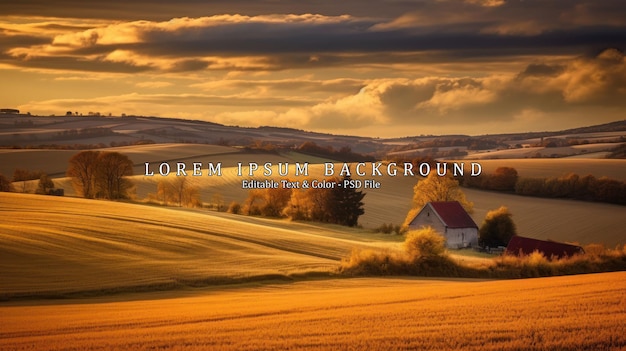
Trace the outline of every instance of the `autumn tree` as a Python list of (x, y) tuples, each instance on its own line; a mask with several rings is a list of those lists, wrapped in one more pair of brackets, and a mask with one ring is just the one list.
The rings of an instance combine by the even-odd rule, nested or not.
[(41, 176), (38, 183), (38, 187), (36, 191), (36, 193), (41, 194), (48, 194), (49, 191), (54, 188), (54, 183), (52, 179), (48, 176), (49, 175), (45, 173), (41, 175)]
[(131, 160), (125, 155), (115, 152), (83, 151), (73, 156), (70, 160), (67, 175), (72, 178), (72, 183), (77, 193), (87, 198), (92, 198), (96, 197), (110, 199), (115, 199), (128, 198), (133, 185), (127, 177), (133, 175), (133, 165)]
[(493, 174), (486, 176), (486, 179), (484, 181), (483, 188), (492, 190), (501, 191), (514, 191), (516, 184), (518, 180), (518, 173), (516, 169), (511, 167), (497, 167)]
[(279, 217), (283, 216), (283, 210), (287, 205), (290, 199), (292, 190), (287, 188), (278, 187), (280, 188), (268, 188), (263, 191), (263, 199), (264, 203), (262, 204), (260, 209), (262, 215), (270, 217)]
[(459, 184), (459, 182), (449, 175), (441, 176), (435, 173), (430, 173), (428, 177), (419, 181), (413, 188), (414, 192), (412, 204), (412, 208), (407, 215), (404, 224), (405, 228), (409, 223), (427, 202), (450, 201), (458, 201), (468, 213), (473, 213), (473, 203), (467, 200)]
[(493, 247), (502, 246), (506, 246), (511, 238), (513, 236), (517, 234), (516, 226), (512, 219), (512, 215), (506, 206), (501, 206), (500, 208), (488, 212), (479, 230), (479, 245), (484, 247), (485, 246)]
[(0, 174), (0, 192), (12, 192), (15, 190), (11, 181), (7, 178), (4, 175)]
[(69, 166), (67, 172), (66, 171), (67, 176), (71, 178), (73, 187), (78, 194), (86, 198), (95, 198), (95, 173), (97, 168), (97, 164), (99, 152), (97, 151), (83, 151), (76, 154), (69, 160)]
[(97, 165), (95, 174), (96, 196), (107, 199), (121, 199), (129, 197), (129, 190), (133, 187), (133, 183), (125, 177), (133, 175), (133, 163), (127, 156), (116, 152), (101, 152), (98, 156), (96, 165)]
[(253, 189), (248, 192), (248, 196), (244, 202), (240, 212), (245, 215), (250, 215), (252, 216), (261, 214), (261, 207), (263, 203), (263, 191), (260, 189)]
[(202, 203), (199, 188), (191, 184), (187, 177), (183, 176), (177, 176), (173, 178), (160, 180), (157, 184), (157, 197), (166, 204), (173, 203), (180, 207), (201, 207)]
[[(294, 220), (304, 220), (329, 223), (333, 223), (350, 226), (356, 226), (359, 218), (364, 212), (362, 199), (366, 194), (355, 189), (340, 187), (338, 186), (340, 181), (337, 178), (327, 179), (328, 182), (335, 182), (338, 184), (333, 188), (309, 188), (305, 190), (296, 190), (292, 191), (290, 199), (283, 209), (282, 213), (286, 216)], [(349, 180), (349, 177), (343, 178)]]
[(283, 211), (290, 201), (292, 190), (288, 188), (278, 187), (280, 188), (255, 189), (248, 192), (248, 197), (244, 203), (242, 211), (244, 214), (251, 215), (261, 215), (269, 217), (279, 217), (286, 216)]

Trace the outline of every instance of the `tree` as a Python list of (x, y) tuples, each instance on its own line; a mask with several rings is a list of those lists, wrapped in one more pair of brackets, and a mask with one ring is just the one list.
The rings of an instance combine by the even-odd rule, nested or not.
[(198, 187), (192, 185), (185, 176), (177, 176), (172, 179), (164, 179), (158, 182), (157, 187), (157, 197), (167, 204), (173, 203), (180, 207), (201, 207), (202, 203)]
[(45, 195), (48, 194), (49, 190), (53, 189), (54, 187), (54, 183), (52, 179), (45, 173), (41, 175), (41, 176), (38, 183), (38, 187), (36, 193)]
[(479, 230), (479, 245), (484, 247), (485, 246), (493, 247), (502, 246), (506, 246), (511, 238), (513, 236), (517, 234), (516, 227), (512, 219), (512, 215), (506, 206), (501, 206), (500, 208), (488, 212)]
[(125, 155), (115, 152), (83, 151), (70, 158), (67, 175), (72, 178), (72, 183), (77, 193), (86, 198), (92, 198), (96, 197), (110, 199), (114, 199), (129, 198), (133, 183), (126, 177), (133, 174), (133, 165), (131, 160)]
[(73, 187), (78, 194), (86, 198), (95, 198), (95, 174), (97, 166), (99, 151), (82, 151), (72, 157), (69, 161), (69, 166), (66, 173), (68, 177), (71, 177)]
[(119, 199), (128, 198), (130, 190), (134, 184), (125, 177), (133, 175), (133, 162), (126, 156), (117, 152), (101, 152), (96, 159), (95, 179), (96, 196), (107, 199)]
[(28, 189), (27, 188), (27, 181), (39, 179), (43, 173), (43, 171), (30, 171), (27, 169), (18, 168), (14, 170), (12, 182), (22, 182), (22, 187), (21, 192), (26, 193)]
[(345, 176), (330, 192), (330, 200), (328, 204), (329, 208), (331, 222), (352, 227), (357, 225), (359, 216), (364, 215), (364, 204), (362, 200), (366, 194), (351, 187), (338, 186), (342, 184), (347, 184), (351, 180), (350, 176)]
[(279, 217), (284, 216), (283, 210), (287, 205), (291, 197), (292, 189), (279, 187), (280, 188), (268, 188), (263, 191), (263, 198), (264, 202), (260, 209), (263, 216), (274, 217)]
[(427, 202), (448, 201), (458, 201), (468, 213), (473, 213), (473, 203), (467, 200), (457, 181), (451, 175), (440, 176), (433, 172), (426, 178), (419, 181), (413, 188), (414, 192), (412, 203), (412, 208), (407, 215), (403, 226), (406, 227), (409, 223)]
[(509, 167), (498, 167), (492, 175), (488, 175), (484, 180), (483, 188), (492, 190), (501, 191), (514, 191), (516, 184), (518, 180), (518, 174), (515, 168)]
[(12, 192), (15, 190), (13, 186), (13, 185), (9, 179), (4, 176), (5, 175), (0, 174), (0, 192)]
[[(328, 223), (334, 223), (349, 226), (356, 226), (358, 223), (358, 217), (364, 213), (362, 198), (366, 195), (362, 192), (351, 188), (338, 187), (340, 181), (336, 178), (332, 178), (325, 181), (337, 183), (334, 188), (309, 188), (305, 190), (293, 190), (288, 202), (285, 205), (282, 214), (293, 220), (304, 220)], [(350, 180), (350, 177), (344, 177), (343, 180)]]

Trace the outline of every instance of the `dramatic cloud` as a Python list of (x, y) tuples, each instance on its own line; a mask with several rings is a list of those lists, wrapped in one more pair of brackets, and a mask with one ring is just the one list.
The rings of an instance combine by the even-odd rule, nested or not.
[(0, 5), (0, 74), (12, 84), (0, 86), (0, 105), (46, 115), (72, 110), (193, 118), (243, 126), (276, 125), (335, 132), (375, 135), (399, 135), (429, 133), (475, 133), (572, 127), (584, 122), (584, 116), (594, 115), (598, 122), (623, 119), (626, 79), (623, 51), (626, 47), (625, 9), (621, 1), (559, 0), (385, 0), (307, 1), (285, 0), (147, 1), (92, 1), (88, 7), (76, 0), (58, 1), (27, 0)]

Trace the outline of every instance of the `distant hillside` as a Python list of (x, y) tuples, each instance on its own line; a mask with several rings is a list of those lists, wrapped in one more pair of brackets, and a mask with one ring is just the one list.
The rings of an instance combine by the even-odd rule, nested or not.
[[(53, 116), (1, 115), (0, 120), (0, 148), (49, 148), (84, 149), (149, 144), (179, 143), (192, 144), (209, 144), (226, 146), (295, 149), (306, 143), (314, 143), (320, 147), (338, 150), (349, 148), (351, 152), (383, 159), (390, 153), (407, 156), (456, 157), (464, 155), (467, 150), (496, 150), (538, 144), (545, 138), (559, 138), (574, 134), (580, 139), (578, 143), (593, 143), (604, 137), (601, 133), (611, 133), (609, 142), (623, 142), (626, 137), (626, 121), (619, 121), (598, 125), (558, 131), (528, 132), (474, 136), (460, 135), (425, 135), (397, 138), (379, 138), (328, 134), (284, 127), (266, 126), (255, 128), (222, 125), (213, 122), (157, 117), (131, 116), (112, 117), (108, 116)], [(554, 153), (550, 152), (538, 157), (553, 157)], [(556, 153), (557, 158), (570, 155)]]

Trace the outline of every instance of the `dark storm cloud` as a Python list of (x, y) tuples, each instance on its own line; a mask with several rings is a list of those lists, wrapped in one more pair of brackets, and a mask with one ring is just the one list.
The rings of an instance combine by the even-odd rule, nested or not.
[(29, 68), (55, 70), (83, 72), (122, 73), (137, 73), (147, 71), (152, 68), (148, 66), (132, 65), (127, 63), (98, 60), (95, 61), (78, 58), (74, 56), (57, 56), (37, 57), (21, 60), (10, 59), (5, 56), (0, 56), (0, 63), (8, 63), (23, 68)]
[[(625, 12), (621, 3), (615, 0), (604, 1), (600, 4), (582, 0), (520, 1), (449, 0), (445, 1), (344, 1), (331, 11), (330, 1), (215, 1), (210, 2), (189, 0), (175, 3), (170, 1), (89, 2), (104, 19), (111, 13), (128, 12), (144, 20), (103, 24), (84, 31), (85, 23), (76, 26), (74, 41), (66, 38), (51, 45), (54, 49), (63, 48), (62, 56), (89, 56), (94, 65), (101, 66), (102, 59), (117, 50), (125, 50), (136, 55), (180, 61), (152, 68), (179, 72), (207, 69), (250, 70), (277, 70), (293, 68), (312, 68), (372, 64), (451, 62), (487, 59), (497, 60), (520, 55), (576, 55), (609, 47), (626, 48), (626, 24), (619, 20)], [(15, 4), (0, 4), (0, 12), (9, 14), (51, 15), (60, 8), (64, 8), (66, 17), (79, 17), (87, 10), (82, 2), (68, 0), (55, 3), (54, 8), (49, 2), (29, 0)], [(38, 50), (36, 46), (42, 43), (26, 37), (23, 42), (0, 42), (6, 53), (13, 47), (33, 48), (32, 55), (55, 55), (59, 50)], [(257, 57), (256, 65), (216, 64), (205, 57)], [(57, 24), (46, 22), (41, 28), (66, 32), (72, 29), (66, 22)], [(134, 40), (121, 40), (130, 32), (135, 36)], [(127, 63), (145, 67), (145, 62), (135, 63), (131, 59)], [(239, 13), (250, 16), (213, 16)], [(304, 13), (323, 14), (318, 16), (296, 16)], [(168, 18), (154, 17), (151, 13), (165, 14)], [(13, 55), (17, 61), (24, 58), (19, 55)], [(177, 16), (189, 16), (170, 21)], [(28, 65), (20, 61), (19, 66)]]
[(0, 53), (8, 50), (15, 47), (22, 46), (28, 46), (48, 44), (51, 43), (51, 39), (46, 37), (24, 34), (10, 35), (5, 32), (0, 27)]

